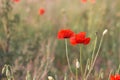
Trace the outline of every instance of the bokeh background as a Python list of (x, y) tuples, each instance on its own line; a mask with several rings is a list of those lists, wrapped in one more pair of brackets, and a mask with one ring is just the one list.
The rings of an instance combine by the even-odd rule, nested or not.
[[(89, 45), (85, 46), (81, 45), (82, 46), (83, 60), (84, 65), (86, 64), (86, 60), (91, 57), (92, 52), (96, 34), (97, 34), (98, 38), (96, 50), (98, 49), (98, 47), (102, 33), (105, 29), (108, 29), (108, 33), (104, 36), (104, 38), (100, 52), (99, 56), (98, 57), (91, 76), (93, 80), (99, 75), (95, 74), (97, 73), (102, 69), (104, 77), (102, 80), (106, 80), (108, 77), (110, 71), (113, 70), (113, 73), (117, 70), (120, 62), (120, 6), (120, 0), (96, 0), (94, 4), (89, 0), (85, 3), (82, 3), (81, 0), (21, 0), (17, 2), (15, 2), (12, 0), (0, 0), (0, 71), (6, 63), (12, 66), (12, 70), (14, 74), (15, 80), (25, 80), (25, 78), (27, 74), (31, 75), (31, 79), (36, 77), (36, 80), (47, 80), (47, 76), (50, 75), (59, 80), (63, 80), (64, 76), (67, 75), (68, 80), (70, 80), (69, 77), (69, 72), (65, 55), (65, 47), (64, 40), (58, 40), (57, 38), (57, 34), (60, 29), (70, 29), (77, 33), (83, 31), (87, 32), (87, 36), (91, 37), (91, 41)], [(73, 71), (75, 70), (75, 60), (78, 58), (79, 54), (79, 45), (73, 46), (70, 44), (68, 44), (69, 56)], [(40, 15), (39, 10), (41, 8), (43, 8), (46, 12), (42, 15)], [(2, 78), (2, 73), (1, 76)]]

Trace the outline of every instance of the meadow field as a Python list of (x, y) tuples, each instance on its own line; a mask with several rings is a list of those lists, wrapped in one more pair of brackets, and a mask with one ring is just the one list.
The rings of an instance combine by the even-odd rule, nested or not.
[[(120, 80), (120, 22), (120, 0), (0, 0), (0, 80)], [(71, 42), (74, 38), (75, 40), (77, 35), (80, 36), (76, 39), (80, 40), (84, 38), (84, 42), (80, 42), (72, 43)], [(70, 32), (71, 30), (74, 34), (70, 37)]]

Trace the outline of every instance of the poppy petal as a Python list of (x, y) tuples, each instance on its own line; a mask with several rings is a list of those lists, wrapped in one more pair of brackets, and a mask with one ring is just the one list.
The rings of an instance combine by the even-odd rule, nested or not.
[(71, 37), (70, 39), (70, 43), (73, 45), (76, 45), (77, 43), (75, 39), (75, 37)]
[(89, 38), (85, 38), (84, 43), (84, 45), (86, 45), (90, 42), (90, 38), (88, 37)]

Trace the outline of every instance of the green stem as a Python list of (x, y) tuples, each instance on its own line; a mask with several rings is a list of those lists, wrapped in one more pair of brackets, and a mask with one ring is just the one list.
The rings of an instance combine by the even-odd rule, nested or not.
[(116, 73), (117, 74), (119, 74), (120, 69), (120, 65), (119, 65), (117, 70)]
[(113, 70), (111, 70), (109, 74), (108, 80), (110, 80), (110, 76)]
[(84, 76), (83, 74), (83, 78), (84, 80), (87, 73), (87, 68), (88, 66), (92, 66), (92, 65), (94, 58), (95, 52), (97, 41), (97, 36), (96, 36), (94, 44), (92, 56), (90, 64), (88, 64), (88, 60), (85, 68)]
[(100, 51), (100, 50), (102, 43), (104, 35), (103, 34), (100, 42), (99, 47), (96, 54), (91, 66), (89, 71), (87, 75), (85, 80), (87, 80), (91, 72), (92, 71), (95, 64), (95, 62), (97, 58)]
[(76, 80), (78, 80), (78, 68), (76, 68)]
[(83, 80), (84, 80), (87, 73), (88, 68), (89, 64), (89, 60), (88, 58), (87, 63), (85, 69), (83, 76)]
[(73, 74), (70, 63), (68, 55), (68, 50), (67, 43), (67, 39), (65, 39), (66, 52), (66, 56), (69, 69), (71, 74), (73, 75)]
[(83, 77), (83, 72), (82, 61), (82, 50), (80, 46), (80, 67), (81, 77)]
[(96, 36), (94, 44), (93, 53), (92, 54), (91, 65), (92, 65), (94, 59), (95, 51), (97, 43), (97, 36)]
[(98, 77), (98, 79), (96, 80), (101, 80), (102, 70), (100, 70)]

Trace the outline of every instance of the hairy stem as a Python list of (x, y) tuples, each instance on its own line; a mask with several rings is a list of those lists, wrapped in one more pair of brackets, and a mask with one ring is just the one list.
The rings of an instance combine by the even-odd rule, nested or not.
[(70, 63), (68, 55), (68, 48), (67, 43), (67, 39), (65, 39), (65, 44), (66, 52), (66, 56), (69, 69), (71, 74), (73, 75), (73, 74)]
[(81, 78), (83, 78), (83, 72), (82, 61), (82, 50), (80, 46), (80, 66)]

